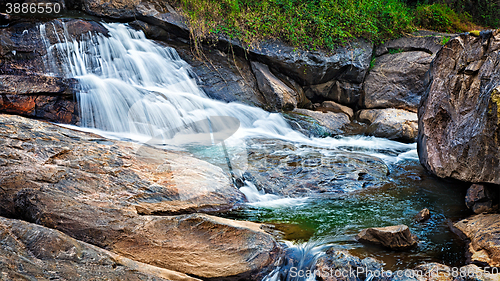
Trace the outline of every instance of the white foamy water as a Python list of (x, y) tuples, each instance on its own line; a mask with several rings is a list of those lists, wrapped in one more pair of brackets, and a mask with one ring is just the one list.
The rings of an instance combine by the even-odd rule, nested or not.
[[(45, 63), (47, 71), (78, 79), (80, 88), (77, 94), (80, 111), (80, 128), (114, 139), (124, 139), (166, 147), (173, 146), (178, 148), (186, 144), (212, 144), (244, 147), (244, 138), (269, 138), (289, 141), (296, 144), (328, 149), (359, 152), (379, 157), (387, 163), (394, 163), (401, 160), (417, 158), (416, 144), (406, 144), (379, 138), (362, 136), (331, 138), (309, 138), (292, 129), (279, 113), (270, 113), (258, 108), (236, 103), (227, 103), (210, 99), (197, 85), (191, 67), (179, 57), (175, 49), (163, 46), (147, 39), (142, 31), (133, 30), (124, 24), (116, 23), (102, 24), (109, 31), (109, 35), (94, 35), (76, 39), (68, 37), (67, 32), (58, 38), (59, 42), (50, 46), (48, 38), (44, 41), (48, 50)], [(251, 184), (246, 183), (241, 189), (252, 204), (266, 206), (286, 206), (292, 204), (301, 204), (300, 199), (285, 199), (269, 194), (264, 194)], [(244, 148), (234, 157), (228, 157), (225, 146), (223, 147), (229, 163), (240, 177), (247, 164)], [(56, 27), (49, 25), (40, 25), (40, 32), (44, 37), (48, 30)], [(233, 119), (221, 119), (214, 123), (216, 116), (226, 116)], [(216, 126), (217, 132), (227, 132), (215, 136), (213, 130)], [(181, 131), (184, 137), (179, 137)]]

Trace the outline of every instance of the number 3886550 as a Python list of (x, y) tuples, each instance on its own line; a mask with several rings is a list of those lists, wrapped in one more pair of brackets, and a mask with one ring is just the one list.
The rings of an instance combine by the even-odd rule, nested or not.
[(6, 14), (43, 14), (58, 13), (61, 11), (61, 7), (59, 3), (30, 3), (32, 4), (25, 3), (21, 4), (19, 3), (6, 3)]

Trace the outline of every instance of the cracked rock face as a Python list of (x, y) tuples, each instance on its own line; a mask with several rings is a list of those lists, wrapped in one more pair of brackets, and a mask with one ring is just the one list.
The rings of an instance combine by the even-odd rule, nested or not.
[(500, 30), (481, 33), (479, 37), (468, 35), (461, 35), (450, 40), (437, 55), (431, 66), (429, 84), (424, 95), (418, 112), (419, 122), (418, 150), (420, 161), (425, 168), (437, 176), (445, 178), (449, 177), (468, 182), (479, 182), (500, 184), (500, 132), (499, 128), (500, 118), (500, 101), (499, 97), (500, 89)]
[(234, 221), (194, 212), (201, 212), (225, 210), (244, 200), (244, 195), (234, 187), (222, 169), (182, 153), (160, 150), (135, 144), (106, 140), (99, 136), (66, 129), (46, 123), (15, 116), (0, 115), (0, 139), (3, 149), (0, 153), (0, 216), (19, 218), (58, 230), (74, 238), (106, 249), (137, 261), (203, 278), (237, 276), (245, 278), (256, 272), (263, 272), (274, 260), (279, 251), (279, 246), (271, 236), (260, 229), (260, 224)]

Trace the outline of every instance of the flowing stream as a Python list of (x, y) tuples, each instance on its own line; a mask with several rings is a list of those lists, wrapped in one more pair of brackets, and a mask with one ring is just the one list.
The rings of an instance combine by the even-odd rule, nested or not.
[[(460, 264), (462, 253), (446, 225), (447, 220), (461, 217), (463, 195), (450, 187), (455, 183), (445, 183), (427, 175), (419, 165), (415, 144), (406, 144), (374, 137), (358, 136), (330, 138), (309, 138), (291, 128), (281, 114), (267, 112), (261, 109), (237, 103), (226, 103), (210, 99), (196, 84), (195, 76), (188, 64), (180, 58), (175, 49), (158, 44), (145, 38), (145, 34), (118, 23), (104, 24), (109, 34), (74, 39), (66, 35), (59, 38), (60, 43), (50, 45), (46, 39), (47, 54), (46, 66), (49, 72), (78, 79), (80, 87), (77, 94), (80, 111), (80, 129), (92, 131), (111, 138), (130, 140), (172, 149), (190, 151), (195, 156), (220, 166), (234, 177), (242, 179), (240, 189), (247, 197), (250, 203), (239, 209), (224, 216), (273, 224), (282, 234), (284, 240), (295, 241), (293, 245), (287, 241), (290, 253), (301, 256), (301, 267), (312, 267), (323, 249), (317, 242), (303, 243), (309, 241), (322, 241), (321, 245), (331, 244), (361, 256), (375, 256), (385, 261), (390, 269), (405, 268), (424, 261), (440, 261), (453, 265)], [(332, 197), (286, 196), (268, 193), (262, 186), (244, 178), (251, 161), (247, 152), (254, 150), (262, 151), (262, 142), (247, 142), (262, 139), (285, 143), (288, 148), (283, 150), (280, 146), (265, 147), (264, 153), (289, 157), (299, 154), (307, 160), (313, 159), (315, 155), (365, 155), (382, 159), (389, 168), (390, 174), (378, 188), (364, 189), (355, 185)], [(390, 225), (404, 223), (420, 236), (422, 241), (416, 249), (406, 253), (394, 252), (363, 246), (352, 239), (353, 235), (363, 228)], [(432, 208), (433, 220), (423, 225), (412, 223), (412, 216), (424, 207)], [(40, 25), (40, 34), (45, 35), (52, 25)], [(283, 279), (275, 270), (269, 280)], [(339, 183), (339, 190), (346, 186)], [(63, 65), (62, 70), (54, 65)]]

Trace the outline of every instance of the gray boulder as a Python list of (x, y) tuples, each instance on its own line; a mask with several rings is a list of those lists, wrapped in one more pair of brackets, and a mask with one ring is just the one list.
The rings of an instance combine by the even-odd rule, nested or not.
[(312, 99), (314, 98), (324, 100), (329, 100), (337, 102), (341, 104), (352, 106), (356, 105), (360, 99), (362, 91), (362, 84), (344, 81), (333, 80), (322, 84), (310, 85), (306, 91), (306, 96)]
[(464, 34), (450, 40), (436, 56), (431, 67), (429, 84), (422, 98), (422, 102), (418, 113), (419, 121), (418, 151), (421, 164), (432, 173), (443, 178), (449, 177), (469, 182), (500, 184), (500, 41), (500, 30), (483, 32), (478, 37)]
[(390, 108), (392, 109), (376, 109), (362, 110), (357, 113), (357, 119), (361, 122), (369, 123), (366, 133), (374, 136), (403, 141), (408, 142), (415, 142), (418, 134), (417, 114), (403, 110)]
[(413, 51), (411, 52), (404, 52), (393, 54), (387, 54), (377, 58), (373, 69), (369, 72), (363, 85), (363, 89), (364, 95), (362, 99), (362, 106), (365, 108), (398, 108), (416, 112), (420, 101), (420, 98), (424, 90), (424, 77), (429, 68), (432, 58), (430, 54), (420, 51)]
[(257, 84), (260, 90), (263, 94), (268, 104), (273, 108), (279, 110), (283, 110), (287, 111), (292, 110), (297, 107), (298, 102), (300, 102), (303, 98), (293, 89), (286, 84), (272, 73), (267, 65), (261, 63), (255, 62), (251, 62), (252, 70), (256, 78)]

